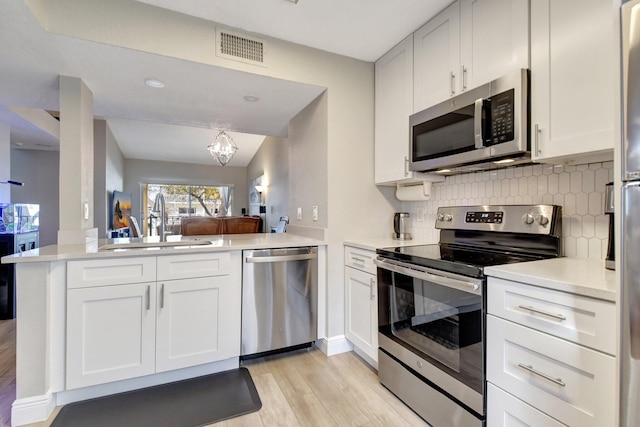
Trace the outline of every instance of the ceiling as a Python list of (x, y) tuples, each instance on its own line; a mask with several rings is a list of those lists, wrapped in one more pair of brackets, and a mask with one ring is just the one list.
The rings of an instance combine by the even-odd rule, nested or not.
[[(55, 111), (59, 109), (58, 75), (80, 76), (94, 94), (94, 116), (106, 119), (125, 157), (191, 163), (215, 164), (205, 149), (220, 129), (229, 129), (240, 150), (228, 166), (246, 166), (266, 135), (286, 138), (289, 120), (324, 91), (322, 87), (271, 78), (54, 34), (45, 31), (22, 0), (2, 0), (0, 10), (0, 121), (10, 125), (12, 148), (58, 150), (58, 139), (48, 134), (12, 111), (12, 106)], [(299, 0), (298, 5), (286, 0), (140, 0), (140, 2), (217, 22), (232, 27), (368, 61), (374, 61), (414, 30), (449, 4), (452, 0), (403, 0), (401, 7), (389, 0)], [(157, 75), (160, 69), (166, 88), (154, 89), (141, 84), (145, 78)], [(247, 95), (258, 96), (259, 102), (247, 102), (242, 98)]]

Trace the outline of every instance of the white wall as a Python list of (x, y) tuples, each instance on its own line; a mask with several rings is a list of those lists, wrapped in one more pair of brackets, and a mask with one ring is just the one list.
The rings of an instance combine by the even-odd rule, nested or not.
[(289, 214), (289, 140), (279, 138), (267, 137), (262, 144), (250, 162), (247, 167), (247, 181), (250, 183), (252, 179), (264, 175), (265, 182), (268, 184), (267, 190), (263, 195), (267, 209), (266, 222), (267, 231), (278, 222), (280, 217)]
[(40, 228), (39, 237), (41, 246), (56, 244), (59, 227), (59, 188), (58, 184), (59, 170), (59, 153), (54, 151), (33, 150), (11, 149), (11, 172), (13, 180), (24, 182), (24, 187), (12, 187), (12, 203), (35, 203), (40, 205)]
[(232, 185), (234, 189), (233, 214), (240, 214), (242, 208), (248, 208), (248, 195), (247, 168), (243, 167), (213, 166), (193, 164), (132, 159), (124, 159), (124, 191), (132, 194), (132, 215), (138, 219), (138, 223), (142, 225), (146, 215), (145, 210), (141, 208), (141, 184), (147, 183), (164, 184), (219, 185)]

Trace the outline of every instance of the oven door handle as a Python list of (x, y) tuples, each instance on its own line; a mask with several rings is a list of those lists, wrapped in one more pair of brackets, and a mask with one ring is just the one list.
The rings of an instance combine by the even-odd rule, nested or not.
[(482, 281), (469, 278), (465, 280), (449, 277), (442, 274), (433, 272), (426, 269), (417, 269), (420, 267), (409, 267), (377, 256), (374, 260), (374, 264), (380, 268), (396, 272), (411, 277), (432, 282), (443, 286), (456, 289), (465, 292), (477, 295), (482, 295)]

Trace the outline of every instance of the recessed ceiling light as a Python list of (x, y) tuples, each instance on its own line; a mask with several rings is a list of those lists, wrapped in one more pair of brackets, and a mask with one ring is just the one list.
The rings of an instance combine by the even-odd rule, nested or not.
[(286, 0), (286, 1), (296, 4), (298, 3), (298, 0)]
[(259, 101), (260, 98), (256, 96), (250, 95), (246, 95), (248, 96), (244, 96), (243, 99), (248, 102), (255, 102)]
[(161, 80), (153, 78), (149, 78), (145, 80), (145, 84), (151, 87), (156, 88), (162, 88), (166, 85)]
[(446, 173), (450, 172), (450, 169), (440, 169), (442, 170), (438, 170), (434, 173)]

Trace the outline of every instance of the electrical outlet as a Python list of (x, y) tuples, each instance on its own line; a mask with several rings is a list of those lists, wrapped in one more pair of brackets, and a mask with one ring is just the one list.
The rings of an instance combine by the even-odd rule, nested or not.
[(302, 220), (302, 209), (303, 208), (299, 207), (297, 209), (297, 218), (298, 220)]
[(312, 213), (313, 221), (318, 221), (318, 206), (313, 206), (312, 209)]

